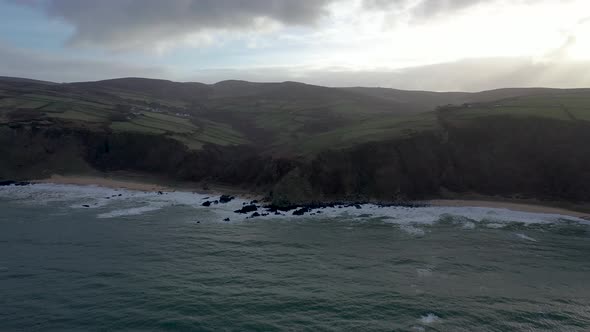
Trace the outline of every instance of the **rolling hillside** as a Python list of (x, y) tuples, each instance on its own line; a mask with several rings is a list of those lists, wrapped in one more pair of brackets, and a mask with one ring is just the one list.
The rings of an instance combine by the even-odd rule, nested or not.
[(269, 192), (278, 201), (349, 199), (370, 199), (393, 200), (403, 198), (437, 197), (446, 192), (478, 192), (488, 194), (537, 196), (573, 200), (590, 200), (590, 151), (585, 147), (590, 131), (590, 89), (502, 89), (477, 93), (409, 91), (373, 88), (329, 88), (293, 82), (261, 83), (226, 81), (211, 85), (136, 78), (64, 84), (0, 77), (0, 152), (4, 156), (0, 171), (0, 178), (24, 178), (43, 177), (55, 173), (79, 173), (95, 169), (107, 172), (121, 170), (154, 173), (180, 180), (216, 182)]
[(136, 78), (65, 84), (2, 77), (0, 81), (0, 121), (5, 124), (17, 121), (59, 121), (71, 125), (118, 132), (133, 132), (160, 135), (175, 139), (192, 149), (199, 150), (206, 144), (225, 146), (252, 145), (261, 150), (273, 153), (306, 153), (328, 148), (347, 147), (358, 143), (402, 136), (438, 127), (435, 111), (439, 106), (471, 104), (460, 116), (487, 116), (497, 114), (544, 116), (559, 118), (588, 119), (584, 108), (588, 103), (589, 90), (520, 89), (505, 89), (474, 93), (444, 93), (373, 88), (355, 88), (339, 89), (308, 85), (294, 82), (274, 83), (255, 83), (240, 81), (226, 81), (211, 85)]

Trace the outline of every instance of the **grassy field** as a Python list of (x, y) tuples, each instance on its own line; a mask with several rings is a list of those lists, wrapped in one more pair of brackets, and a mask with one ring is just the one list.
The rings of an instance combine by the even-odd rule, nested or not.
[(222, 146), (248, 144), (249, 142), (243, 135), (226, 124), (209, 121), (200, 121), (200, 125), (196, 125), (186, 118), (158, 113), (141, 113), (143, 114), (128, 121), (120, 122), (113, 122), (110, 126), (111, 130), (138, 132), (159, 135), (165, 135), (181, 142), (191, 149), (201, 149), (203, 145), (208, 143)]
[(156, 98), (147, 95), (137, 94), (139, 93), (125, 92), (120, 90), (110, 89), (109, 91), (114, 95), (122, 99), (133, 103), (137, 102), (150, 104), (151, 103), (155, 103), (164, 106), (170, 107), (183, 108), (187, 107), (189, 103), (177, 100), (171, 100)]
[(340, 128), (324, 133), (304, 138), (298, 145), (298, 151), (305, 153), (314, 153), (326, 149), (341, 149), (364, 143), (405, 137), (422, 132), (435, 130), (439, 128), (435, 112), (431, 112), (412, 116), (398, 117), (392, 117), (368, 120), (355, 125)]
[[(260, 93), (254, 91), (257, 85), (248, 85), (244, 93), (232, 91), (240, 86), (225, 90), (222, 98), (198, 99), (180, 83), (163, 83), (164, 91), (148, 82), (146, 92), (131, 84), (132, 89), (120, 84), (116, 87), (91, 84), (73, 86), (47, 85), (12, 86), (0, 83), (0, 121), (10, 121), (11, 111), (38, 112), (38, 117), (63, 121), (92, 124), (93, 128), (124, 132), (134, 132), (164, 136), (176, 139), (192, 149), (201, 149), (206, 143), (223, 146), (253, 144), (268, 151), (294, 153), (306, 155), (327, 149), (342, 149), (367, 142), (400, 138), (441, 128), (437, 113), (432, 111), (407, 113), (402, 103), (387, 104), (384, 100), (326, 88), (292, 84), (260, 87)], [(444, 112), (446, 120), (467, 123), (472, 120), (501, 115), (520, 118), (539, 117), (562, 121), (590, 121), (590, 90), (534, 90), (531, 94), (488, 102), (465, 104)], [(177, 88), (185, 93), (176, 94)]]
[[(385, 140), (405, 137), (427, 131), (433, 131), (440, 128), (436, 111), (410, 116), (383, 116), (367, 120), (362, 120), (355, 124), (341, 127), (316, 135), (305, 137), (294, 135), (280, 139), (272, 146), (275, 151), (288, 143), (295, 152), (306, 154), (310, 154), (327, 149), (341, 149), (368, 142)], [(511, 116), (517, 118), (525, 118), (538, 117), (564, 121), (590, 121), (590, 93), (570, 93), (512, 98), (491, 103), (457, 106), (444, 113), (447, 120), (453, 122), (460, 121), (464, 123), (471, 120), (482, 119), (492, 116)], [(294, 123), (298, 122), (295, 117)]]

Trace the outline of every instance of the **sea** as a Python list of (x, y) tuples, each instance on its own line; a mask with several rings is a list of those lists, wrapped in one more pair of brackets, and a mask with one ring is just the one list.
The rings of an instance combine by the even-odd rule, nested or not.
[(233, 212), (251, 202), (237, 198), (228, 203), (203, 207), (201, 203), (219, 198), (188, 192), (153, 193), (87, 186), (39, 184), (0, 187), (0, 331), (590, 331), (590, 222), (570, 216), (519, 212), (505, 209), (472, 207), (384, 207), (369, 205), (316, 209), (300, 217), (288, 212), (257, 217)]

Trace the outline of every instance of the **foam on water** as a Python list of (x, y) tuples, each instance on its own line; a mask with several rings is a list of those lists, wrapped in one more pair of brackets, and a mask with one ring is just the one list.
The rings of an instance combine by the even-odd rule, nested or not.
[(432, 313), (428, 313), (428, 314), (421, 317), (420, 317), (419, 321), (423, 324), (427, 324), (427, 325), (435, 323), (439, 321), (440, 321), (440, 317)]
[(515, 235), (519, 238), (524, 240), (533, 242), (537, 242), (539, 241), (522, 233), (516, 233)]
[(422, 229), (412, 225), (408, 224), (402, 224), (404, 225), (400, 225), (400, 229), (405, 232), (413, 236), (420, 237), (425, 235), (425, 231)]
[(112, 218), (124, 216), (140, 215), (148, 212), (160, 210), (164, 205), (156, 204), (149, 205), (137, 207), (125, 209), (114, 210), (107, 213), (101, 213), (96, 216), (99, 218)]
[[(210, 212), (220, 221), (229, 218), (233, 223), (249, 220), (250, 214), (236, 214), (234, 211), (249, 203), (249, 200), (237, 198), (226, 204), (213, 204), (209, 207), (202, 207), (204, 201), (218, 199), (209, 195), (187, 192), (170, 192), (162, 194), (155, 192), (146, 192), (90, 186), (47, 184), (36, 184), (27, 186), (12, 186), (0, 187), (0, 198), (26, 203), (37, 204), (62, 203), (72, 208), (96, 210), (97, 218), (112, 218), (149, 213), (171, 206), (186, 206)], [(489, 228), (501, 228), (510, 223), (531, 224), (546, 224), (564, 221), (580, 223), (590, 223), (582, 219), (563, 215), (522, 212), (496, 208), (470, 207), (421, 207), (417, 208), (393, 206), (383, 207), (372, 204), (364, 204), (359, 207), (331, 207), (315, 210), (303, 217), (292, 216), (292, 212), (283, 212), (279, 215), (271, 214), (259, 217), (255, 219), (332, 218), (339, 220), (356, 221), (378, 220), (382, 222), (399, 225), (400, 230), (414, 236), (424, 236), (425, 232), (424, 227), (446, 219), (461, 226), (465, 229), (473, 229), (479, 224)], [(535, 239), (518, 236), (526, 240)]]

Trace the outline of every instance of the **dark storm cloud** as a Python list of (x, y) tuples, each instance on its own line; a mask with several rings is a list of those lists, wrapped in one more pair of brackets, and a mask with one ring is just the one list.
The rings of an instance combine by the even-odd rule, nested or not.
[(268, 20), (286, 25), (314, 25), (326, 12), (326, 6), (335, 0), (170, 0), (31, 0), (11, 0), (18, 3), (31, 5), (43, 8), (50, 16), (58, 18), (72, 25), (76, 30), (70, 42), (81, 45), (85, 44), (123, 48), (127, 47), (148, 46), (154, 42), (182, 37), (188, 34), (208, 30), (254, 30), (261, 19)]

